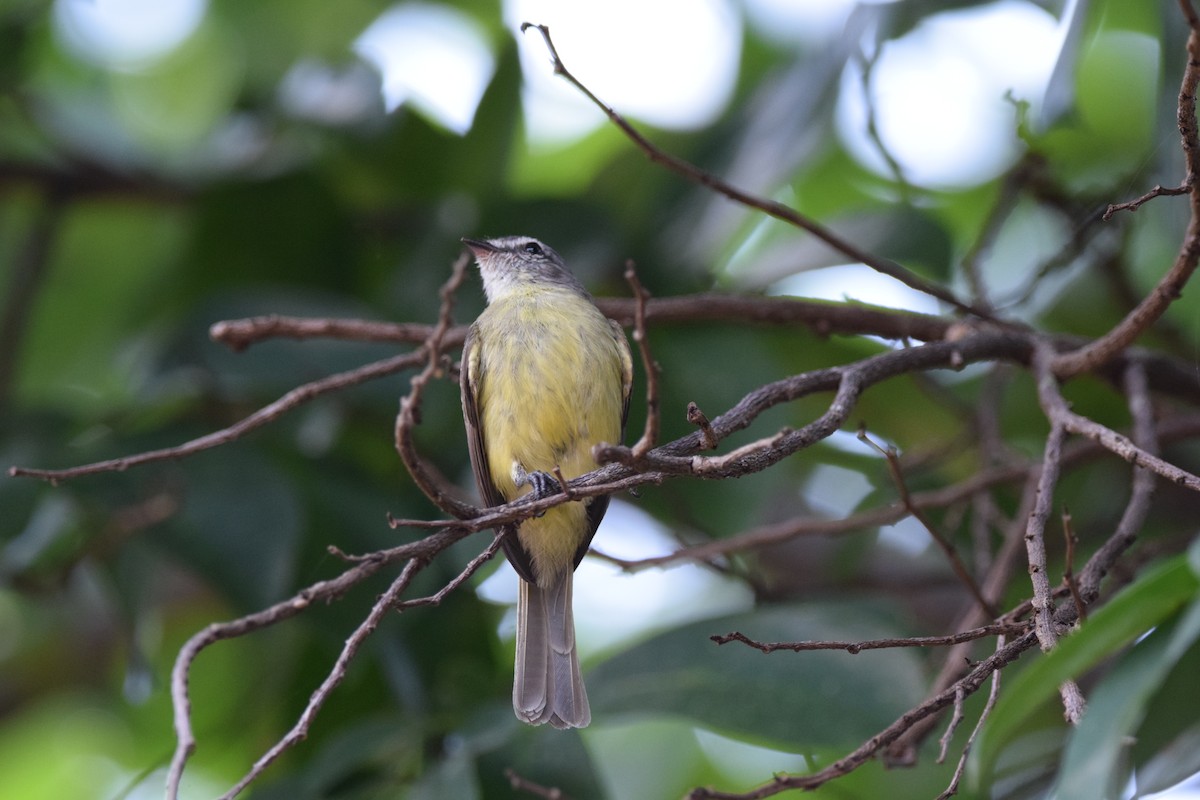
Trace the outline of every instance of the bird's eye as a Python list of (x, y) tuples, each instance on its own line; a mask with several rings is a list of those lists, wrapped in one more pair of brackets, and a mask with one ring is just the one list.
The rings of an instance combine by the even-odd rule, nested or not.
[(524, 248), (523, 248), (526, 253), (535, 256), (543, 254), (543, 249), (535, 242), (531, 241), (524, 244)]

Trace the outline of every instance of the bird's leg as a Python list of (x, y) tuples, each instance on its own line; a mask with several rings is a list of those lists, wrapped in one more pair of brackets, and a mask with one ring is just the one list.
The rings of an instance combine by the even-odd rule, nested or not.
[(512, 468), (512, 476), (514, 483), (517, 487), (527, 485), (531, 486), (533, 498), (539, 500), (552, 496), (560, 491), (560, 484), (555, 476), (539, 469), (528, 473), (520, 462), (514, 462)]

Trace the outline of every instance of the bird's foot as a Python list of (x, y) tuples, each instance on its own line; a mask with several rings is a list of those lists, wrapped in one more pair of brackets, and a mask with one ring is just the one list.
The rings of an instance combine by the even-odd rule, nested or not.
[[(519, 463), (513, 463), (512, 476), (517, 487), (528, 485), (532, 488), (531, 495), (534, 500), (542, 500), (559, 492), (561, 488), (558, 479), (553, 475), (544, 471), (536, 470), (528, 473)], [(534, 515), (538, 517), (544, 516), (544, 511)]]

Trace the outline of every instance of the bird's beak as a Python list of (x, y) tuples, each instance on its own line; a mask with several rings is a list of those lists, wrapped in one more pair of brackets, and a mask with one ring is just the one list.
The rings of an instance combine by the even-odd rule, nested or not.
[(472, 252), (477, 258), (481, 258), (488, 254), (494, 252), (498, 249), (488, 241), (463, 237), (461, 240)]

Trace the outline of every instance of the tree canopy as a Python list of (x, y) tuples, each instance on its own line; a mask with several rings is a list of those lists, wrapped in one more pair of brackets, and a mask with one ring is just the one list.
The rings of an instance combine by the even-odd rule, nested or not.
[[(1200, 772), (1200, 446), (1200, 296), (1188, 283), (1200, 257), (1200, 19), (1192, 1), (826, 3), (825, 17), (772, 17), (767, 2), (660, 3), (513, 21), (520, 3), (153, 2), (105, 33), (102, 2), (17, 0), (0, 7), (0, 447), (9, 474), (0, 480), (0, 797), (193, 798), (760, 798), (802, 790), (837, 798), (1135, 797), (1166, 789)], [(526, 233), (552, 244), (631, 340), (637, 362), (627, 441), (596, 448), (597, 468), (547, 499), (478, 509), (458, 396), (458, 349), (484, 298), (459, 238)], [(496, 554), (493, 526), (594, 494), (614, 499), (577, 579), (577, 619), (594, 723), (582, 732), (526, 727), (511, 716), (513, 574)]]

